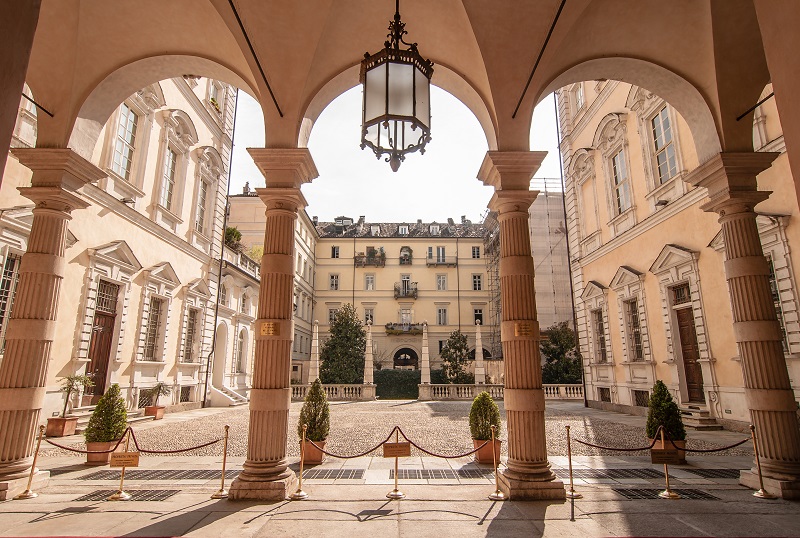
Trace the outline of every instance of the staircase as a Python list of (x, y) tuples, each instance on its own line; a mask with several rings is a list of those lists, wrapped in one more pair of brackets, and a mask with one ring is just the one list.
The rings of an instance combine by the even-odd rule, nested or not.
[[(70, 416), (77, 416), (78, 420), (76, 428), (76, 434), (82, 433), (85, 429), (96, 406), (85, 406), (83, 407), (77, 407), (72, 409)], [(155, 418), (151, 416), (145, 416), (143, 408), (131, 411), (130, 409), (127, 413), (127, 422), (128, 426), (139, 422), (150, 421)]]
[(249, 399), (243, 396), (229, 387), (223, 386), (222, 391), (226, 396), (230, 397), (233, 401), (230, 406), (233, 407), (246, 405), (249, 403)]
[(724, 428), (717, 423), (715, 418), (711, 417), (710, 412), (702, 407), (705, 406), (688, 404), (680, 408), (684, 426), (699, 431), (706, 431), (721, 430)]

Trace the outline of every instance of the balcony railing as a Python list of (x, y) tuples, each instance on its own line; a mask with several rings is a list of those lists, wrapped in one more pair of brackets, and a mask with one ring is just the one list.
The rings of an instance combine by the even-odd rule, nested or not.
[[(473, 385), (471, 384), (430, 384), (430, 398), (433, 400), (473, 400), (481, 391), (487, 391), (493, 399), (501, 400), (504, 396), (504, 385), (496, 384)], [(583, 386), (579, 384), (545, 384), (543, 387), (545, 399), (552, 400), (583, 400)]]
[(422, 324), (402, 323), (387, 323), (385, 327), (387, 335), (421, 335), (423, 331)]
[(428, 256), (426, 259), (426, 264), (429, 266), (457, 266), (457, 256)]
[(399, 259), (399, 264), (402, 265), (412, 265), (412, 257), (410, 256), (401, 256)]
[(417, 282), (410, 282), (406, 283), (402, 282), (394, 283), (394, 295), (395, 299), (406, 298), (410, 298), (417, 299), (418, 295), (418, 289)]
[(383, 267), (385, 266), (385, 256), (375, 255), (376, 256), (362, 255), (356, 255), (354, 258), (354, 266), (357, 267), (367, 267), (365, 266)]

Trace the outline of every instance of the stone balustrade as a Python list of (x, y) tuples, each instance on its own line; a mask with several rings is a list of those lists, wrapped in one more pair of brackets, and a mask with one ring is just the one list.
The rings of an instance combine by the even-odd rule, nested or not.
[[(322, 386), (329, 401), (352, 401), (371, 400), (375, 399), (375, 385), (351, 384), (323, 384)], [(292, 401), (302, 401), (309, 389), (311, 385), (291, 385)]]
[[(432, 384), (430, 385), (420, 385), (420, 400), (473, 400), (481, 391), (487, 391), (494, 400), (502, 400), (504, 396), (504, 385), (498, 384), (475, 385), (471, 384)], [(583, 386), (579, 384), (545, 384), (543, 387), (545, 399), (583, 400)]]

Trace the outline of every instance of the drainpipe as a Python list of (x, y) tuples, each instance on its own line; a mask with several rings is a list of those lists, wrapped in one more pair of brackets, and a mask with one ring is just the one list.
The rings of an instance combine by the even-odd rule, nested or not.
[[(219, 263), (218, 267), (217, 296), (215, 302), (215, 306), (211, 348), (206, 360), (206, 371), (202, 407), (207, 407), (209, 378), (213, 362), (216, 342), (220, 292), (224, 259), (225, 243), (225, 231), (227, 227), (229, 208), (229, 200), (231, 185), (232, 166), (233, 156), (233, 141), (232, 139), (231, 152), (229, 160), (229, 167), (227, 189), (225, 200), (221, 238)], [(237, 88), (235, 97), (233, 127), (232, 133), (235, 137), (236, 119), (236, 113), (238, 106), (239, 89)]]

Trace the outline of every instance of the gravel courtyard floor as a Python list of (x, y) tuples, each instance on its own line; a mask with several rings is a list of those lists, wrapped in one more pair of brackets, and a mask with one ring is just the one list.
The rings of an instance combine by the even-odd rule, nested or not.
[[(358, 454), (383, 441), (396, 424), (411, 440), (430, 451), (438, 454), (455, 455), (473, 450), (467, 421), (471, 402), (374, 401), (370, 402), (331, 402), (331, 427), (326, 450), (343, 455)], [(647, 445), (644, 433), (644, 417), (587, 409), (577, 402), (547, 402), (546, 429), (548, 454), (554, 456), (566, 455), (565, 425), (571, 425), (573, 455), (618, 455), (622, 453), (586, 447), (575, 440), (581, 440), (608, 447), (633, 448)], [(207, 409), (167, 415), (164, 421), (139, 423), (134, 426), (141, 448), (162, 450), (196, 446), (221, 437), (224, 423), (230, 425), (229, 456), (246, 456), (249, 414), (246, 406), (228, 410)], [(706, 449), (727, 446), (748, 436), (732, 432), (690, 432), (687, 447), (691, 449)], [(301, 403), (292, 402), (289, 421), (288, 457), (299, 458), (299, 446), (296, 429)], [(752, 455), (752, 446), (748, 443), (737, 448), (709, 454), (695, 454), (700, 457)], [(182, 454), (187, 455), (221, 455), (222, 445), (218, 444)], [(58, 440), (66, 446), (83, 449), (80, 436)], [(67, 455), (67, 451), (43, 446), (43, 456)], [(507, 437), (504, 406), (499, 402), (503, 424), (500, 437), (504, 442)], [(642, 451), (624, 453), (630, 456), (643, 456), (649, 453)], [(412, 455), (423, 455), (412, 448)], [(506, 455), (506, 442), (502, 453)]]

